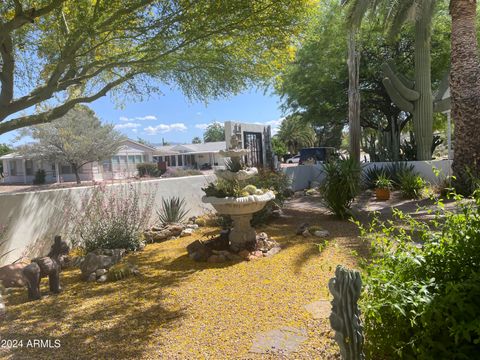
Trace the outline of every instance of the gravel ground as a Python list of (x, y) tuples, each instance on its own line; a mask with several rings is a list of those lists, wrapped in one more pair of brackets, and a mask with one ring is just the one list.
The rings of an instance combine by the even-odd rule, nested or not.
[[(26, 301), (26, 291), (15, 290), (7, 299), (8, 320), (0, 325), (1, 339), (23, 340), (24, 348), (0, 349), (0, 357), (8, 359), (256, 359), (339, 359), (339, 354), (327, 319), (314, 319), (304, 306), (329, 297), (327, 282), (333, 275), (337, 263), (356, 268), (359, 257), (368, 255), (367, 246), (359, 240), (356, 227), (350, 222), (337, 220), (306, 198), (292, 200), (283, 217), (257, 231), (265, 231), (285, 248), (273, 257), (246, 262), (217, 264), (195, 263), (187, 257), (185, 246), (201, 236), (199, 232), (189, 237), (148, 245), (143, 252), (129, 255), (128, 260), (138, 265), (142, 275), (112, 283), (99, 284), (81, 282), (79, 269), (66, 271), (61, 275), (65, 290), (58, 296), (45, 296), (42, 300), (32, 303)], [(308, 338), (295, 353), (289, 355), (269, 354), (254, 354), (249, 352), (256, 334), (285, 326), (306, 329)], [(320, 251), (318, 244), (325, 240), (295, 236), (296, 227), (304, 222), (321, 226), (331, 232), (328, 244)], [(58, 348), (42, 349), (24, 347), (29, 339), (58, 339), (62, 345)], [(47, 283), (44, 279), (43, 290), (47, 292)], [(204, 228), (202, 232), (207, 233), (214, 229)]]

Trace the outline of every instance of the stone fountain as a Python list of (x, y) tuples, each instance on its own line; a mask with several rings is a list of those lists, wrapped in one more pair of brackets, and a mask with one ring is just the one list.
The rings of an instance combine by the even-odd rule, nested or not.
[[(257, 192), (248, 196), (234, 197), (226, 197), (222, 198), (211, 196), (205, 196), (201, 199), (205, 203), (210, 203), (220, 215), (228, 215), (232, 218), (233, 226), (229, 234), (230, 248), (234, 251), (238, 251), (247, 248), (249, 244), (255, 244), (256, 238), (256, 234), (255, 230), (250, 224), (253, 214), (263, 209), (267, 202), (275, 198), (273, 191), (267, 191), (257, 190)], [(236, 172), (229, 171), (228, 169), (220, 169), (214, 171), (217, 177), (226, 181), (245, 181), (259, 173), (255, 167), (251, 167), (246, 169), (242, 169)], [(240, 162), (242, 157), (249, 152), (245, 149), (232, 149), (225, 151), (220, 151), (220, 155)]]

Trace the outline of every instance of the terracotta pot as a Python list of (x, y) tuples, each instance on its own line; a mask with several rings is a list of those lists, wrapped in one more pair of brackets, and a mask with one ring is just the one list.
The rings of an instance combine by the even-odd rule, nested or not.
[(385, 201), (390, 199), (390, 190), (387, 188), (376, 188), (375, 191), (377, 200)]

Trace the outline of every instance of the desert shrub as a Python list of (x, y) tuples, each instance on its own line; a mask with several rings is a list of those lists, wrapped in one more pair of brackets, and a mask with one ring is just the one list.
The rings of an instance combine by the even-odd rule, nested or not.
[(369, 167), (363, 171), (362, 176), (362, 186), (367, 189), (372, 189), (376, 187), (376, 182), (381, 175), (387, 178), (392, 181), (393, 186), (396, 188), (400, 188), (401, 176), (404, 174), (411, 174), (415, 175), (414, 166), (413, 164), (409, 164), (405, 162), (392, 162), (382, 167), (378, 167), (375, 165)]
[(411, 198), (415, 199), (421, 197), (422, 191), (425, 187), (426, 183), (419, 175), (412, 172), (405, 172), (399, 175), (399, 185), (403, 196), (407, 198)]
[(444, 210), (441, 203), (434, 222), (428, 225), (398, 211), (394, 213), (394, 222), (382, 223), (375, 219), (368, 229), (362, 227), (362, 235), (371, 239), (373, 259), (364, 269), (364, 289), (361, 300), (361, 306), (364, 316), (367, 358), (376, 358), (463, 359), (477, 358), (480, 351), (480, 307), (477, 300), (480, 295), (480, 270), (478, 266), (480, 262), (480, 199), (477, 195), (476, 202), (458, 206), (460, 211), (449, 212)]
[(75, 216), (73, 234), (74, 240), (88, 252), (101, 248), (105, 249), (124, 248), (128, 250), (138, 250), (141, 240), (140, 235), (150, 219), (155, 193), (143, 193), (131, 185), (123, 187), (119, 186), (108, 187), (101, 185), (93, 188), (92, 192), (86, 192), (82, 201), (79, 215)]
[(170, 168), (161, 176), (165, 178), (178, 177), (182, 177), (198, 175), (203, 175), (203, 174), (200, 170), (190, 169), (170, 169)]
[(361, 169), (358, 163), (352, 158), (338, 158), (330, 161), (324, 164), (323, 169), (325, 174), (325, 178), (320, 187), (320, 194), (323, 204), (331, 211), (340, 218), (344, 218), (348, 215), (350, 206), (358, 192), (360, 179)]
[(272, 190), (275, 194), (275, 199), (268, 202), (263, 209), (255, 214), (252, 220), (252, 225), (257, 226), (266, 223), (271, 217), (275, 209), (282, 208), (286, 200), (290, 195), (290, 191), (291, 180), (283, 171), (275, 171), (267, 169), (259, 169), (258, 174), (250, 179), (248, 179), (248, 183), (259, 189), (265, 189)]
[(162, 175), (162, 171), (159, 169), (157, 164), (153, 163), (138, 163), (137, 166), (138, 175), (141, 177), (148, 177), (146, 176), (153, 177), (158, 177)]
[(376, 187), (376, 183), (379, 177), (382, 176), (388, 176), (385, 172), (382, 167), (378, 167), (374, 165), (363, 170), (362, 175), (362, 187), (366, 189), (373, 189)]
[(46, 174), (45, 170), (41, 169), (40, 169), (35, 172), (35, 176), (33, 182), (35, 185), (45, 184), (46, 180)]
[(181, 223), (185, 218), (188, 213), (188, 209), (186, 209), (186, 205), (185, 200), (178, 197), (172, 197), (170, 198), (162, 199), (162, 206), (157, 212), (158, 219), (161, 224)]

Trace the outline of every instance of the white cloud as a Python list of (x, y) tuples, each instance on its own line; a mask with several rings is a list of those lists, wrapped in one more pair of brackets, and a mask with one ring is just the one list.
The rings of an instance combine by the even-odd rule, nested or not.
[(202, 123), (201, 124), (197, 124), (196, 123), (195, 128), (204, 130), (211, 124)]
[(132, 129), (133, 134), (134, 133), (137, 133), (138, 130), (136, 129)]
[(157, 117), (153, 115), (147, 115), (145, 116), (129, 118), (124, 116), (122, 116), (118, 119), (125, 122), (128, 121), (132, 122), (133, 121), (148, 121), (157, 120)]
[(117, 124), (113, 127), (116, 129), (135, 129), (141, 126), (139, 123), (129, 122), (122, 124)]
[(155, 135), (159, 133), (165, 133), (173, 131), (178, 131), (182, 132), (188, 130), (187, 126), (183, 123), (175, 123), (171, 124), (160, 124), (155, 126), (151, 126), (144, 128), (144, 131), (149, 135)]

